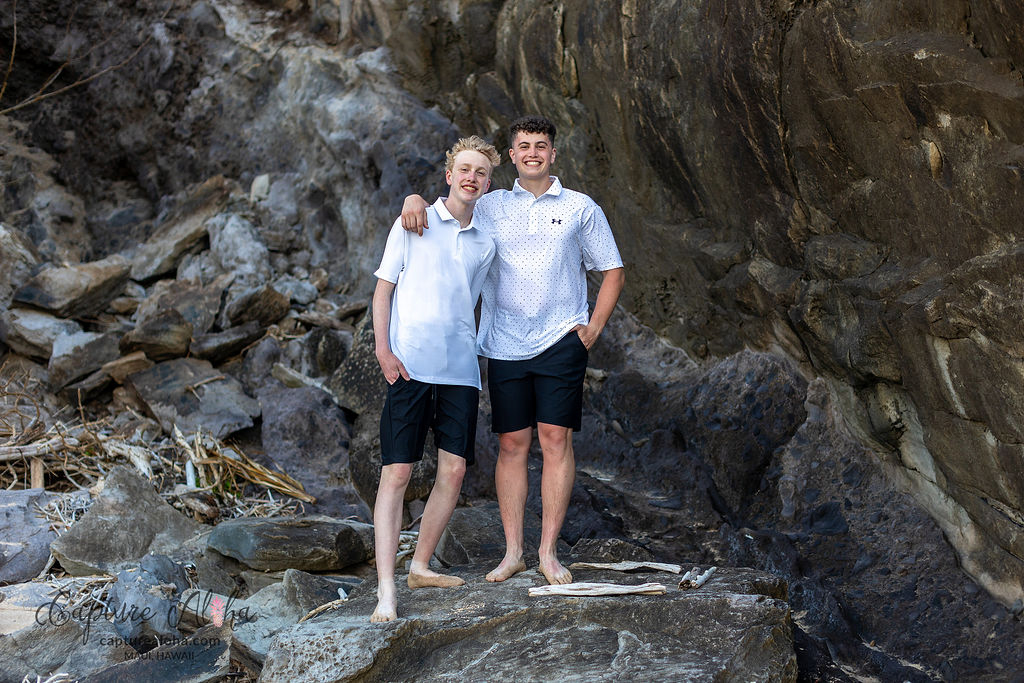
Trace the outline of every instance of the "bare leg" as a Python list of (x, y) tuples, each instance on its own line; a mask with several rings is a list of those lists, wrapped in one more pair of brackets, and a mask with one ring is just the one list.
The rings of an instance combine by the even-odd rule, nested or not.
[(450, 587), (465, 584), (464, 580), (458, 577), (439, 574), (429, 569), (428, 565), (443, 532), (450, 519), (458, 500), (466, 468), (466, 459), (439, 448), (437, 471), (435, 482), (425, 507), (420, 526), (419, 536), (407, 579), (409, 587), (414, 589), (427, 586), (442, 587)]
[(378, 582), (378, 604), (370, 619), (371, 622), (385, 622), (397, 619), (397, 602), (394, 575), (401, 525), (404, 494), (412, 472), (413, 464), (398, 463), (383, 466), (374, 509), (374, 528), (376, 563)]
[(541, 492), (542, 500), (542, 529), (540, 545), (538, 549), (540, 570), (550, 584), (563, 584), (572, 582), (571, 573), (557, 559), (557, 542), (566, 513), (571, 495), (575, 474), (575, 468), (571, 428), (562, 427), (538, 422), (538, 435), (543, 454), (543, 462)]
[(486, 575), (487, 581), (499, 582), (527, 569), (522, 559), (523, 551), (523, 530), (525, 507), (528, 490), (527, 461), (529, 448), (532, 441), (532, 427), (514, 432), (500, 434), (499, 457), (496, 465), (495, 480), (497, 493), (506, 542), (506, 554), (499, 566)]

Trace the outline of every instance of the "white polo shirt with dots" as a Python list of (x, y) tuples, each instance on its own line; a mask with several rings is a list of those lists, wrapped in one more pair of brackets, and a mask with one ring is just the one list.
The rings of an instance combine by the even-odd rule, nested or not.
[(497, 252), (483, 285), (481, 318), (477, 340), (478, 353), (489, 358), (503, 360), (522, 360), (536, 356), (551, 346), (576, 326), (589, 322), (586, 270), (603, 271), (622, 267), (622, 261), (604, 212), (589, 196), (562, 187), (557, 177), (552, 177), (552, 186), (538, 198), (520, 186), (517, 179), (512, 190), (493, 190), (477, 201), (474, 215), (489, 218), (486, 230), (495, 242)]
[(392, 227), (376, 277), (397, 284), (392, 297), (389, 337), (392, 352), (400, 359), (412, 378), (425, 383), (481, 387), (476, 348), (475, 307), (495, 251), (487, 218), (475, 212), (469, 226), (462, 228), (440, 199), (427, 210), (428, 228), (421, 236), (403, 230), (399, 218)]

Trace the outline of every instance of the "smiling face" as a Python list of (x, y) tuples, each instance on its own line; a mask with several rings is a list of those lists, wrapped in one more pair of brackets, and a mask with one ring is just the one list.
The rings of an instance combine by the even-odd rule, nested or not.
[(516, 135), (509, 153), (510, 157), (518, 172), (521, 180), (528, 181), (548, 180), (550, 169), (555, 159), (556, 151), (551, 140), (546, 133), (531, 133), (519, 130)]
[(446, 181), (451, 187), (451, 195), (466, 203), (474, 202), (486, 192), (490, 184), (492, 165), (487, 156), (480, 152), (472, 150), (464, 150), (457, 153), (450, 168), (445, 175)]

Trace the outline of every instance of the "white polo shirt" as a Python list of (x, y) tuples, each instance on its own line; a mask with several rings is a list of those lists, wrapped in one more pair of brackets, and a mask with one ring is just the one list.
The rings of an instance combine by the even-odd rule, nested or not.
[(400, 359), (412, 378), (425, 383), (481, 387), (476, 348), (476, 327), (474, 310), (495, 251), (494, 243), (484, 230), (488, 218), (474, 214), (473, 221), (463, 229), (439, 198), (427, 211), (429, 229), (421, 236), (403, 230), (400, 219), (396, 220), (389, 234), (380, 266), (374, 275), (378, 278), (397, 284), (392, 298), (389, 339), (392, 352)]
[(488, 218), (497, 253), (482, 290), (482, 312), (478, 337), (478, 351), (486, 357), (503, 360), (520, 360), (534, 357), (551, 346), (577, 325), (589, 323), (586, 270), (606, 271), (623, 265), (608, 222), (601, 208), (588, 195), (563, 188), (556, 176), (551, 186), (540, 198), (521, 187), (517, 179), (512, 190), (493, 190), (477, 201), (474, 215)]

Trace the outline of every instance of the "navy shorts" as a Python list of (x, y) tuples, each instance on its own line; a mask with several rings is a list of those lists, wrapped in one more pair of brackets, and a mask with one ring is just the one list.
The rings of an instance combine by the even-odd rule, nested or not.
[(387, 396), (380, 422), (382, 464), (413, 463), (421, 460), (428, 430), (433, 429), (435, 445), (439, 448), (464, 458), (468, 465), (473, 464), (479, 394), (479, 390), (471, 386), (431, 384), (411, 379), (405, 381), (400, 375), (394, 384), (388, 385)]
[(581, 427), (583, 387), (589, 353), (576, 331), (570, 331), (567, 335), (535, 357), (523, 360), (506, 360), (488, 359), (488, 385), (492, 408), (492, 431), (501, 434), (535, 426), (539, 422), (573, 429), (579, 431)]

